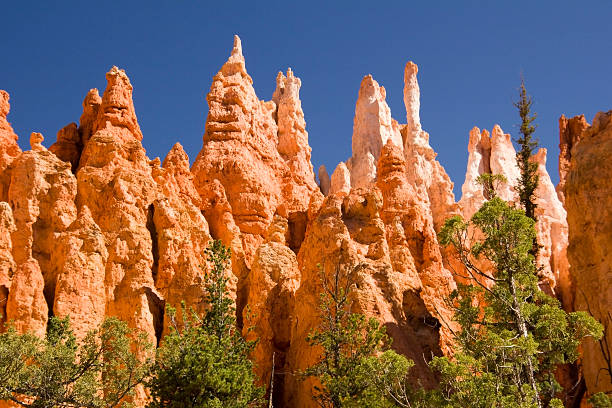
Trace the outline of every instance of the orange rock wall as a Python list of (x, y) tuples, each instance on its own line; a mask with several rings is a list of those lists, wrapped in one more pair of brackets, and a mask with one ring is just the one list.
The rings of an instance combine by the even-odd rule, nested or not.
[[(213, 79), (207, 98), (209, 107), (202, 148), (191, 167), (185, 150), (177, 142), (163, 161), (146, 157), (132, 96), (133, 88), (125, 72), (115, 67), (106, 74), (107, 86), (101, 97), (95, 88), (86, 94), (79, 124), (71, 123), (58, 132), (56, 142), (46, 149), (41, 134), (32, 133), (30, 150), (22, 152), (8, 120), (9, 94), (0, 92), (0, 324), (11, 319), (19, 330), (44, 334), (49, 315), (69, 316), (79, 338), (108, 316), (117, 316), (158, 343), (168, 328), (165, 304), (176, 306), (183, 301), (201, 311), (205, 310), (203, 284), (207, 266), (203, 251), (211, 238), (220, 239), (233, 250), (229, 283), (236, 302), (238, 321), (247, 335), (260, 338), (253, 355), (262, 384), (269, 384), (273, 358), (275, 367), (275, 407), (313, 407), (311, 381), (301, 382), (295, 374), (317, 360), (319, 353), (305, 342), (306, 335), (319, 324), (317, 305), (321, 288), (319, 265), (329, 274), (337, 267), (357, 271), (353, 309), (381, 320), (393, 340), (393, 348), (416, 361), (414, 375), (429, 385), (436, 383), (422, 356), (450, 354), (452, 319), (444, 300), (455, 286), (452, 262), (438, 244), (437, 232), (447, 217), (460, 213), (469, 218), (485, 200), (476, 178), (484, 172), (504, 173), (509, 181), (497, 192), (508, 201), (516, 198), (512, 186), (518, 174), (511, 139), (497, 125), (491, 134), (474, 128), (470, 134), (467, 172), (461, 200), (456, 202), (451, 181), (429, 144), (429, 136), (420, 123), (420, 94), (415, 63), (409, 62), (404, 70), (405, 125), (395, 121), (385, 100), (387, 91), (370, 76), (363, 78), (356, 103), (351, 159), (339, 163), (331, 176), (321, 166), (317, 186), (299, 93), (302, 81), (290, 70), (276, 77), (276, 89), (270, 101), (259, 100), (247, 71), (240, 40), (237, 36), (230, 57)], [(574, 286), (587, 293), (588, 306), (604, 317), (610, 305), (609, 289), (596, 283), (610, 277), (606, 264), (605, 231), (594, 227), (596, 220), (585, 222), (577, 208), (593, 208), (593, 214), (606, 214), (606, 184), (591, 180), (589, 163), (603, 163), (609, 126), (605, 115), (589, 130), (579, 121), (562, 122), (562, 191), (559, 200), (546, 171), (544, 150), (535, 155), (540, 174), (538, 235), (542, 250), (543, 280), (567, 307), (585, 308)], [(594, 389), (593, 369), (599, 362), (595, 345), (585, 347), (585, 368), (589, 389)], [(568, 231), (562, 193), (568, 208), (570, 250), (567, 258)], [(136, 401), (140, 406), (147, 397), (141, 388)], [(598, 248), (594, 257), (586, 245)]]
[[(564, 188), (560, 192), (565, 198), (569, 228), (569, 246), (567, 250), (571, 275), (575, 285), (573, 306), (577, 310), (587, 310), (605, 326), (605, 336), (602, 342), (587, 340), (583, 347), (583, 370), (589, 392), (612, 391), (612, 367), (610, 358), (612, 350), (612, 199), (610, 184), (612, 177), (612, 111), (596, 114), (591, 126), (587, 127), (583, 117), (569, 118), (569, 125), (578, 123), (578, 132), (561, 126), (561, 143), (569, 145), (567, 149), (562, 148), (560, 162), (565, 164)], [(563, 138), (569, 133), (572, 138)], [(563, 116), (560, 122), (564, 122)]]

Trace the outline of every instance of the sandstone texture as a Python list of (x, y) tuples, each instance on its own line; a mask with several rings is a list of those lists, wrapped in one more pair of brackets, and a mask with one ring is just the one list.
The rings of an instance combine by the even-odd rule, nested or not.
[[(569, 246), (567, 250), (571, 276), (574, 282), (574, 309), (579, 310), (587, 310), (605, 326), (605, 336), (602, 342), (587, 340), (583, 347), (583, 371), (589, 393), (612, 390), (612, 377), (610, 356), (612, 351), (612, 281), (610, 268), (612, 249), (612, 195), (610, 191), (610, 180), (612, 176), (612, 164), (610, 160), (612, 153), (612, 111), (596, 114), (591, 126), (584, 128), (584, 117), (573, 118), (568, 121), (575, 124), (578, 129), (568, 131), (571, 125), (561, 130), (561, 143), (569, 144), (568, 148), (561, 151), (560, 162), (565, 164), (564, 186), (560, 193), (564, 194), (569, 228)], [(565, 123), (563, 116), (559, 123)]]
[[(572, 295), (571, 280), (569, 273), (569, 264), (567, 260), (568, 230), (565, 210), (556, 192), (546, 168), (546, 149), (540, 149), (531, 159), (538, 164), (539, 185), (535, 192), (538, 246), (540, 245), (537, 262), (540, 267), (540, 285), (542, 289), (562, 300), (566, 307), (570, 307)], [(462, 196), (458, 203), (463, 217), (469, 219), (489, 197), (485, 197), (485, 191), (477, 179), (482, 174), (498, 174), (504, 176), (506, 181), (500, 181), (494, 185), (495, 194), (506, 201), (517, 204), (518, 198), (515, 188), (520, 175), (516, 159), (516, 152), (509, 134), (504, 134), (499, 126), (495, 125), (491, 133), (475, 127), (469, 133), (468, 150), (469, 154), (465, 180), (462, 189)]]
[(570, 167), (571, 159), (571, 153), (573, 146), (579, 142), (583, 133), (589, 126), (583, 114), (569, 119), (562, 115), (559, 119), (559, 133), (560, 137), (559, 148), (559, 176), (560, 180), (558, 185), (556, 188), (559, 198), (562, 203), (565, 203), (564, 193), (567, 175)]
[(377, 171), (376, 166), (383, 146), (389, 139), (398, 146), (402, 147), (402, 142), (399, 125), (391, 116), (391, 111), (385, 100), (386, 96), (385, 88), (380, 86), (371, 75), (363, 77), (359, 91), (355, 112), (352, 142), (352, 157), (348, 160), (347, 165), (351, 174), (351, 187), (356, 188), (371, 186), (376, 181)]
[[(181, 301), (201, 312), (206, 309), (204, 285), (207, 267), (204, 251), (211, 239), (219, 239), (232, 250), (229, 286), (236, 305), (238, 323), (244, 334), (259, 341), (252, 355), (261, 384), (274, 383), (274, 407), (315, 407), (311, 397), (314, 381), (299, 381), (296, 374), (318, 360), (320, 351), (307, 345), (306, 336), (321, 323), (317, 304), (323, 289), (322, 276), (330, 277), (337, 271), (351, 275), (355, 285), (351, 309), (379, 320), (393, 339), (392, 347), (416, 361), (413, 376), (428, 386), (436, 382), (423, 357), (452, 354), (452, 313), (444, 301), (461, 279), (452, 273), (458, 266), (439, 244), (437, 234), (447, 218), (458, 213), (469, 219), (488, 198), (476, 179), (483, 173), (503, 174), (508, 181), (497, 186), (496, 195), (516, 203), (517, 155), (510, 136), (497, 125), (490, 131), (474, 128), (469, 132), (467, 168), (460, 201), (454, 199), (453, 184), (440, 162), (420, 121), (420, 94), (417, 65), (409, 61), (404, 68), (405, 119), (395, 120), (386, 101), (387, 91), (369, 75), (363, 78), (357, 95), (352, 138), (352, 156), (336, 166), (331, 176), (323, 165), (318, 170), (318, 185), (313, 170), (306, 123), (299, 94), (302, 83), (291, 69), (278, 73), (271, 100), (259, 99), (247, 70), (240, 39), (236, 36), (229, 58), (214, 77), (206, 98), (209, 108), (205, 123), (202, 148), (192, 164), (182, 146), (177, 142), (163, 160), (147, 157), (132, 97), (134, 89), (125, 71), (113, 66), (106, 75), (107, 85), (101, 96), (97, 88), (87, 91), (79, 121), (62, 128), (48, 149), (41, 133), (31, 133), (29, 150), (21, 152), (9, 120), (9, 96), (0, 90), (0, 331), (8, 320), (19, 330), (43, 335), (50, 316), (69, 316), (79, 339), (108, 316), (117, 316), (158, 344), (169, 328), (165, 305), (178, 306)], [(541, 287), (559, 298), (568, 310), (589, 310), (607, 325), (608, 340), (612, 334), (609, 244), (612, 228), (609, 222), (612, 139), (611, 113), (598, 115), (590, 128), (583, 117), (560, 119), (560, 183), (555, 190), (546, 169), (546, 149), (542, 149), (531, 159), (538, 163), (537, 222)], [(589, 392), (608, 389), (610, 380), (600, 368), (610, 364), (598, 343), (584, 345), (583, 368)], [(140, 388), (135, 403), (143, 407), (147, 394)]]
[(418, 66), (411, 61), (406, 64), (404, 72), (404, 101), (406, 109), (407, 124), (402, 127), (402, 137), (404, 145), (404, 155), (408, 164), (406, 172), (409, 182), (415, 186), (418, 194), (422, 196), (431, 208), (435, 232), (439, 231), (446, 218), (457, 213), (459, 209), (453, 194), (453, 184), (442, 166), (435, 158), (436, 154), (429, 144), (429, 134), (423, 130), (420, 121), (420, 90), (417, 78)]
[(8, 201), (8, 188), (10, 180), (10, 172), (8, 169), (9, 164), (22, 152), (17, 143), (18, 137), (14, 132), (10, 124), (7, 120), (7, 116), (10, 110), (9, 95), (6, 91), (0, 89), (0, 200), (5, 202)]

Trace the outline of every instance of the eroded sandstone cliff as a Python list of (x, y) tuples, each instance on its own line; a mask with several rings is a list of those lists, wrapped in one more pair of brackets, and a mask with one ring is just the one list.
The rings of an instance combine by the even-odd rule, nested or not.
[[(455, 201), (452, 182), (439, 162), (420, 121), (420, 94), (416, 65), (410, 61), (404, 69), (406, 124), (394, 120), (386, 100), (386, 90), (369, 75), (363, 78), (356, 101), (351, 158), (339, 163), (331, 175), (321, 166), (317, 187), (299, 93), (302, 81), (290, 69), (276, 77), (276, 89), (270, 101), (259, 100), (247, 71), (240, 40), (237, 36), (229, 58), (213, 79), (207, 98), (209, 108), (201, 150), (190, 169), (188, 156), (178, 142), (163, 160), (147, 158), (132, 98), (132, 84), (124, 71), (114, 67), (106, 74), (108, 84), (101, 97), (95, 88), (86, 94), (79, 124), (71, 123), (58, 132), (57, 141), (46, 150), (41, 134), (32, 133), (30, 150), (22, 152), (8, 120), (8, 94), (0, 90), (0, 314), (21, 330), (44, 334), (49, 315), (70, 316), (79, 338), (108, 316), (118, 316), (134, 328), (144, 331), (152, 342), (159, 342), (169, 325), (165, 304), (176, 306), (183, 301), (201, 311), (205, 309), (203, 281), (207, 269), (203, 251), (210, 239), (220, 239), (232, 249), (230, 284), (237, 305), (238, 321), (247, 335), (260, 338), (253, 355), (261, 382), (268, 385), (275, 364), (275, 406), (311, 407), (312, 381), (301, 382), (296, 375), (320, 356), (304, 339), (320, 322), (317, 304), (322, 287), (320, 271), (330, 274), (337, 268), (356, 273), (353, 309), (381, 320), (393, 340), (393, 347), (416, 362), (414, 373), (425, 385), (436, 383), (423, 358), (452, 353), (451, 331), (453, 323), (445, 299), (455, 286), (454, 264), (438, 244), (437, 233), (446, 218), (457, 213), (469, 218), (487, 199), (476, 179), (483, 173), (503, 174), (508, 181), (499, 185), (496, 193), (508, 201), (517, 201), (513, 186), (519, 176), (511, 138), (496, 125), (491, 133), (474, 128), (469, 134), (467, 171), (460, 201)], [(567, 308), (589, 308), (604, 321), (610, 308), (610, 292), (606, 240), (610, 234), (599, 218), (607, 213), (606, 158), (611, 137), (610, 115), (603, 115), (587, 130), (584, 119), (561, 119), (561, 180), (558, 197), (546, 170), (546, 150), (542, 150), (533, 158), (538, 164), (540, 185), (537, 191), (539, 259), (542, 287), (559, 297)], [(602, 389), (595, 372), (607, 354), (599, 355), (596, 343), (585, 346), (585, 373), (590, 390)], [(564, 198), (569, 213), (569, 265), (567, 253), (568, 235)], [(139, 389), (138, 404), (147, 398)]]
[(596, 114), (592, 126), (587, 126), (583, 116), (569, 119), (569, 124), (563, 116), (560, 121), (561, 146), (560, 167), (564, 184), (559, 191), (565, 198), (570, 237), (568, 251), (571, 276), (575, 284), (573, 304), (575, 309), (588, 311), (604, 324), (605, 332), (603, 340), (599, 342), (589, 339), (584, 343), (582, 365), (589, 392), (609, 392), (612, 388), (612, 286), (611, 270), (612, 260), (612, 195), (610, 191), (610, 180), (612, 176), (612, 164), (609, 159), (612, 154), (612, 111)]

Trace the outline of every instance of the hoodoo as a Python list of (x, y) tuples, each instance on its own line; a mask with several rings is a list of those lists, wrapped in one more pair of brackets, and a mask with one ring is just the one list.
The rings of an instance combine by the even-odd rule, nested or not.
[[(572, 291), (574, 298), (574, 309), (588, 311), (603, 324), (605, 330), (603, 339), (599, 342), (591, 339), (587, 340), (584, 345), (583, 370), (589, 392), (609, 391), (612, 383), (612, 367), (610, 358), (612, 351), (612, 281), (610, 268), (612, 252), (612, 194), (610, 194), (610, 180), (612, 176), (612, 163), (609, 158), (612, 153), (612, 111), (598, 113), (593, 120), (593, 125), (585, 127), (584, 117), (569, 118), (569, 126), (560, 128), (562, 145), (568, 145), (566, 149), (561, 149), (560, 162), (565, 164), (564, 188), (559, 192), (564, 194), (569, 228), (569, 239), (568, 256), (570, 268), (570, 275), (575, 285)], [(560, 123), (567, 123), (562, 116)]]
[[(117, 316), (158, 344), (170, 327), (165, 305), (179, 306), (182, 301), (201, 313), (207, 309), (204, 282), (208, 269), (204, 251), (211, 239), (218, 239), (231, 248), (231, 268), (228, 275), (240, 330), (250, 338), (259, 340), (252, 354), (260, 384), (269, 385), (274, 368), (274, 405), (280, 407), (316, 407), (311, 397), (314, 380), (302, 381), (295, 375), (320, 359), (320, 350), (309, 345), (305, 337), (322, 322), (318, 305), (323, 287), (319, 275), (337, 270), (354, 273), (353, 310), (380, 321), (393, 341), (392, 348), (416, 361), (411, 375), (427, 387), (438, 381), (423, 359), (454, 353), (452, 312), (446, 300), (459, 281), (448, 252), (440, 247), (437, 234), (446, 219), (454, 215), (472, 216), (488, 198), (477, 180), (481, 174), (502, 174), (508, 182), (497, 184), (496, 195), (514, 204), (519, 173), (512, 138), (496, 125), (491, 132), (473, 127), (467, 142), (467, 168), (460, 201), (454, 199), (453, 184), (440, 162), (420, 121), (420, 94), (417, 65), (408, 61), (404, 70), (405, 123), (395, 120), (386, 101), (388, 91), (368, 74), (360, 83), (355, 109), (351, 158), (338, 164), (330, 177), (324, 165), (319, 168), (317, 187), (300, 96), (301, 81), (291, 69), (278, 73), (271, 101), (260, 100), (247, 71), (240, 38), (236, 36), (230, 56), (214, 77), (206, 98), (209, 108), (204, 127), (202, 148), (191, 167), (184, 148), (177, 142), (163, 160), (147, 158), (132, 96), (134, 89), (126, 73), (115, 66), (106, 74), (107, 86), (101, 97), (95, 88), (86, 93), (79, 124), (71, 123), (57, 132), (57, 140), (47, 150), (41, 133), (32, 133), (30, 149), (22, 152), (8, 119), (9, 95), (0, 90), (0, 325), (12, 320), (16, 330), (44, 335), (49, 316), (69, 316), (78, 339), (108, 316)], [(560, 182), (556, 191), (546, 169), (546, 148), (531, 157), (538, 166), (539, 184), (536, 191), (539, 285), (562, 302), (566, 310), (588, 310), (604, 323), (608, 340), (612, 335), (610, 269), (611, 240), (612, 113), (598, 113), (590, 127), (584, 118), (560, 119)], [(610, 343), (586, 342), (581, 362), (589, 394), (605, 390), (611, 379), (601, 368), (610, 367)], [(142, 407), (148, 396), (141, 387), (134, 402)]]

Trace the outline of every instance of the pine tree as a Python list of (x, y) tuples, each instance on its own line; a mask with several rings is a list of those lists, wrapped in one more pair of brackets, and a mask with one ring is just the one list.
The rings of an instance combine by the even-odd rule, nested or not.
[(395, 386), (399, 379), (403, 379), (412, 365), (411, 361), (391, 350), (384, 351), (389, 342), (383, 326), (374, 318), (367, 319), (364, 315), (352, 312), (352, 293), (356, 269), (346, 272), (339, 264), (329, 278), (321, 268), (321, 280), (324, 290), (321, 294), (319, 306), (321, 325), (306, 337), (310, 345), (322, 348), (320, 359), (303, 373), (304, 378), (316, 377), (322, 385), (314, 387), (313, 399), (323, 408), (358, 407), (393, 407), (392, 395), (385, 390), (384, 386)]
[[(130, 338), (131, 332), (125, 323), (115, 318), (107, 318), (97, 330), (90, 331), (82, 341), (78, 342), (71, 329), (68, 317), (61, 319), (52, 316), (49, 322), (46, 337), (42, 339), (30, 334), (19, 334), (12, 328), (0, 335), (0, 400), (11, 401), (19, 406), (37, 408), (60, 407), (78, 407), (97, 408), (126, 407), (130, 406), (128, 401), (135, 387), (142, 382), (148, 371), (150, 360), (147, 356), (151, 347), (143, 335)], [(141, 358), (136, 357), (132, 350), (139, 354)]]
[(497, 190), (501, 183), (506, 183), (507, 181), (506, 177), (500, 174), (483, 173), (478, 176), (476, 180), (477, 184), (480, 184), (483, 188), (483, 195), (485, 199), (490, 200), (497, 196)]
[(206, 251), (211, 268), (206, 277), (206, 299), (209, 310), (202, 316), (182, 306), (183, 325), (182, 329), (177, 323), (176, 312), (172, 307), (167, 307), (171, 325), (170, 333), (163, 338), (148, 385), (151, 393), (152, 401), (149, 408), (209, 407), (238, 408), (261, 406), (263, 389), (255, 385), (255, 377), (249, 355), (255, 344), (245, 340), (236, 326), (235, 310), (227, 286), (226, 268), (230, 258), (230, 250), (217, 240), (210, 243)]
[[(433, 359), (431, 366), (441, 375), (441, 387), (434, 393), (438, 403), (434, 406), (457, 407), (516, 407), (527, 408), (562, 407), (561, 401), (556, 398), (561, 389), (554, 376), (556, 365), (577, 361), (580, 341), (587, 336), (602, 337), (602, 326), (586, 312), (565, 313), (557, 300), (539, 290), (534, 256), (531, 252), (535, 235), (534, 220), (526, 216), (522, 210), (511, 207), (501, 199), (494, 197), (483, 205), (468, 223), (459, 216), (447, 220), (440, 233), (440, 244), (453, 247), (471, 280), (471, 285), (460, 285), (449, 300), (455, 308), (455, 319), (462, 329), (455, 336), (460, 350), (453, 360), (443, 357)], [(492, 265), (492, 271), (481, 269), (483, 264)], [(483, 237), (475, 241), (469, 241), (479, 236)]]
[(536, 219), (535, 212), (536, 206), (534, 194), (538, 184), (539, 178), (537, 172), (538, 168), (538, 164), (530, 161), (538, 144), (537, 140), (532, 137), (535, 130), (534, 121), (537, 116), (530, 111), (533, 103), (532, 99), (527, 93), (523, 78), (519, 90), (519, 100), (514, 105), (518, 109), (521, 120), (520, 132), (522, 136), (516, 139), (516, 141), (520, 147), (517, 153), (517, 163), (520, 172), (520, 176), (516, 190), (519, 196), (520, 204), (525, 211), (525, 215), (535, 221)]

